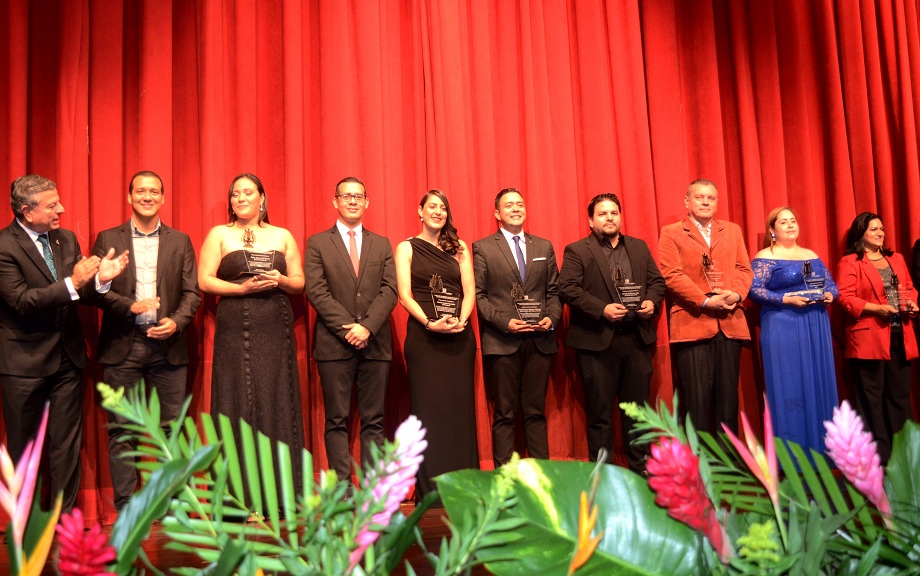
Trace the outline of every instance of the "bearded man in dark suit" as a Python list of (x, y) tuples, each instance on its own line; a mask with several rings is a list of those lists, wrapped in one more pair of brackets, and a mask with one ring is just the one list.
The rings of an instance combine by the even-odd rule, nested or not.
[[(614, 193), (596, 195), (588, 205), (589, 225), (592, 231), (587, 237), (566, 246), (559, 280), (561, 299), (569, 305), (571, 315), (566, 344), (576, 350), (576, 359), (584, 387), (589, 457), (595, 461), (601, 448), (609, 450), (608, 461), (612, 461), (612, 413), (618, 402), (647, 403), (652, 372), (652, 347), (657, 339), (654, 319), (667, 288), (645, 241), (621, 233), (622, 213), (620, 201)], [(638, 473), (644, 473), (646, 449), (630, 444), (632, 421), (621, 409), (619, 413), (626, 456), (630, 469)]]
[[(160, 416), (164, 428), (179, 415), (186, 395), (188, 352), (188, 343), (185, 330), (193, 320), (201, 300), (197, 279), (196, 256), (189, 236), (162, 223), (158, 215), (165, 198), (165, 190), (159, 175), (149, 171), (140, 171), (129, 182), (127, 200), (132, 209), (132, 217), (120, 226), (103, 231), (97, 237), (93, 253), (100, 256), (108, 245), (129, 253), (129, 264), (125, 272), (112, 282), (111, 290), (101, 298), (99, 305), (104, 311), (96, 361), (104, 366), (104, 380), (112, 387), (130, 389), (143, 379), (148, 389), (156, 389), (161, 411)], [(123, 417), (109, 413), (108, 445), (115, 506), (120, 512), (134, 492), (137, 480), (136, 469), (126, 453), (135, 449), (132, 441), (126, 438)]]
[(514, 450), (514, 423), (517, 407), (520, 402), (529, 457), (548, 459), (549, 455), (546, 420), (544, 412), (547, 387), (553, 357), (558, 349), (554, 328), (561, 318), (561, 305), (557, 292), (558, 269), (552, 245), (549, 241), (522, 231), (527, 214), (524, 200), (518, 189), (508, 188), (499, 192), (495, 199), (494, 215), (500, 224), (497, 232), (473, 243), (474, 270), (483, 362), (493, 401), (493, 457), (496, 468), (509, 461)]
[(84, 258), (74, 232), (60, 227), (60, 216), (65, 212), (55, 182), (39, 175), (26, 175), (13, 182), (11, 188), (11, 207), (16, 219), (0, 232), (0, 385), (10, 456), (17, 462), (38, 430), (45, 401), (50, 403), (47, 447), (50, 463), (50, 483), (52, 494), (63, 493), (63, 510), (70, 510), (75, 503), (80, 481), (80, 448), (82, 433), (82, 372), (86, 362), (86, 349), (76, 303), (93, 304), (100, 293), (108, 290), (108, 283), (122, 272), (128, 261), (127, 253), (117, 256), (111, 247), (104, 255)]
[(313, 351), (323, 387), (325, 411), (325, 445), (330, 467), (341, 480), (351, 475), (351, 459), (348, 447), (348, 422), (353, 387), (357, 389), (358, 410), (361, 421), (360, 435), (362, 460), (369, 458), (369, 445), (384, 442), (384, 406), (392, 352), (390, 315), (397, 302), (395, 265), (389, 240), (364, 228), (362, 220), (369, 203), (365, 186), (358, 178), (348, 177), (337, 183), (333, 204), (339, 216), (333, 228), (310, 236), (307, 242), (305, 261), (306, 295), (317, 313)]

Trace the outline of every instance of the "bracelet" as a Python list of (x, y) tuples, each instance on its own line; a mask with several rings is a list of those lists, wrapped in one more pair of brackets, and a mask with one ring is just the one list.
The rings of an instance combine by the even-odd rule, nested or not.
[(430, 330), (429, 325), (431, 321), (430, 319), (426, 319), (425, 328), (426, 330)]

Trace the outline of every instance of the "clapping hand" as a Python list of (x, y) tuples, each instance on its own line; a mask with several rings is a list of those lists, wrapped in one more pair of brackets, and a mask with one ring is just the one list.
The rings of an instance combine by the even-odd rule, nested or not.
[(129, 252), (126, 250), (116, 257), (114, 248), (110, 248), (103, 259), (98, 263), (98, 279), (100, 283), (104, 284), (109, 282), (120, 274), (125, 269), (129, 262)]

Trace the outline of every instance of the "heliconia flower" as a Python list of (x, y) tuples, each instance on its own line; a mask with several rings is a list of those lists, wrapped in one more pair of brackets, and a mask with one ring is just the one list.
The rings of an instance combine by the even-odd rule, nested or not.
[(656, 503), (665, 508), (670, 516), (703, 533), (724, 562), (728, 561), (732, 554), (728, 538), (718, 521), (716, 511), (706, 493), (705, 487), (699, 471), (699, 460), (689, 447), (673, 438), (666, 437), (659, 440), (657, 444), (651, 446), (651, 455), (646, 464), (646, 468), (649, 475), (649, 485), (656, 493)]
[(102, 534), (100, 525), (96, 523), (88, 531), (84, 531), (85, 525), (82, 513), (78, 508), (74, 508), (70, 514), (66, 513), (62, 515), (57, 530), (60, 546), (57, 567), (62, 576), (117, 576), (114, 572), (106, 571), (107, 565), (111, 564), (117, 557), (114, 547), (108, 544), (106, 535)]
[(765, 487), (775, 508), (779, 505), (779, 479), (778, 470), (769, 404), (765, 396), (764, 427), (764, 435), (765, 449), (759, 444), (743, 411), (741, 415), (746, 447), (723, 422), (722, 427), (749, 469)]
[(357, 548), (350, 553), (348, 573), (358, 564), (367, 549), (379, 538), (380, 532), (371, 529), (371, 525), (386, 526), (401, 504), (414, 484), (417, 471), (423, 460), (423, 453), (428, 444), (425, 438), (426, 431), (419, 420), (411, 414), (398, 428), (395, 435), (396, 449), (392, 460), (381, 471), (380, 464), (364, 477), (364, 487), (372, 487), (373, 499), (384, 502), (384, 510), (372, 516), (370, 524), (363, 527), (356, 539)]
[(578, 536), (575, 553), (570, 563), (567, 575), (569, 576), (573, 575), (575, 571), (584, 565), (592, 556), (603, 536), (603, 531), (596, 536), (592, 538), (591, 534), (596, 524), (598, 512), (598, 508), (594, 504), (589, 513), (589, 505), (587, 493), (582, 490), (581, 497), (578, 531)]
[(864, 431), (863, 422), (857, 413), (852, 409), (847, 401), (843, 401), (839, 408), (834, 407), (832, 420), (823, 422), (826, 430), (825, 443), (829, 456), (844, 476), (884, 514), (890, 514), (891, 510), (887, 496), (884, 490), (883, 479), (884, 475), (877, 449), (871, 433)]
[[(2, 482), (0, 482), (0, 504), (10, 517), (13, 530), (13, 542), (18, 555), (21, 551), (26, 524), (30, 513), (33, 499), (48, 418), (49, 407), (46, 402), (36, 438), (28, 443), (17, 465), (13, 466), (12, 460), (5, 446), (0, 447), (0, 473), (2, 473)], [(20, 564), (23, 559), (19, 557)]]

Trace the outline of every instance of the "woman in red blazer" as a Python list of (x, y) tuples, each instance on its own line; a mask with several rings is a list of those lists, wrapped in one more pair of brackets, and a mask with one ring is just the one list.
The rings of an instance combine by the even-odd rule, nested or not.
[(845, 256), (839, 261), (837, 279), (839, 301), (846, 311), (846, 354), (853, 376), (853, 385), (860, 404), (858, 411), (875, 438), (882, 463), (886, 463), (891, 453), (891, 439), (912, 416), (910, 402), (911, 360), (918, 357), (917, 343), (912, 324), (917, 312), (917, 294), (903, 257), (884, 246), (884, 227), (879, 215), (865, 212), (855, 218), (847, 234)]

